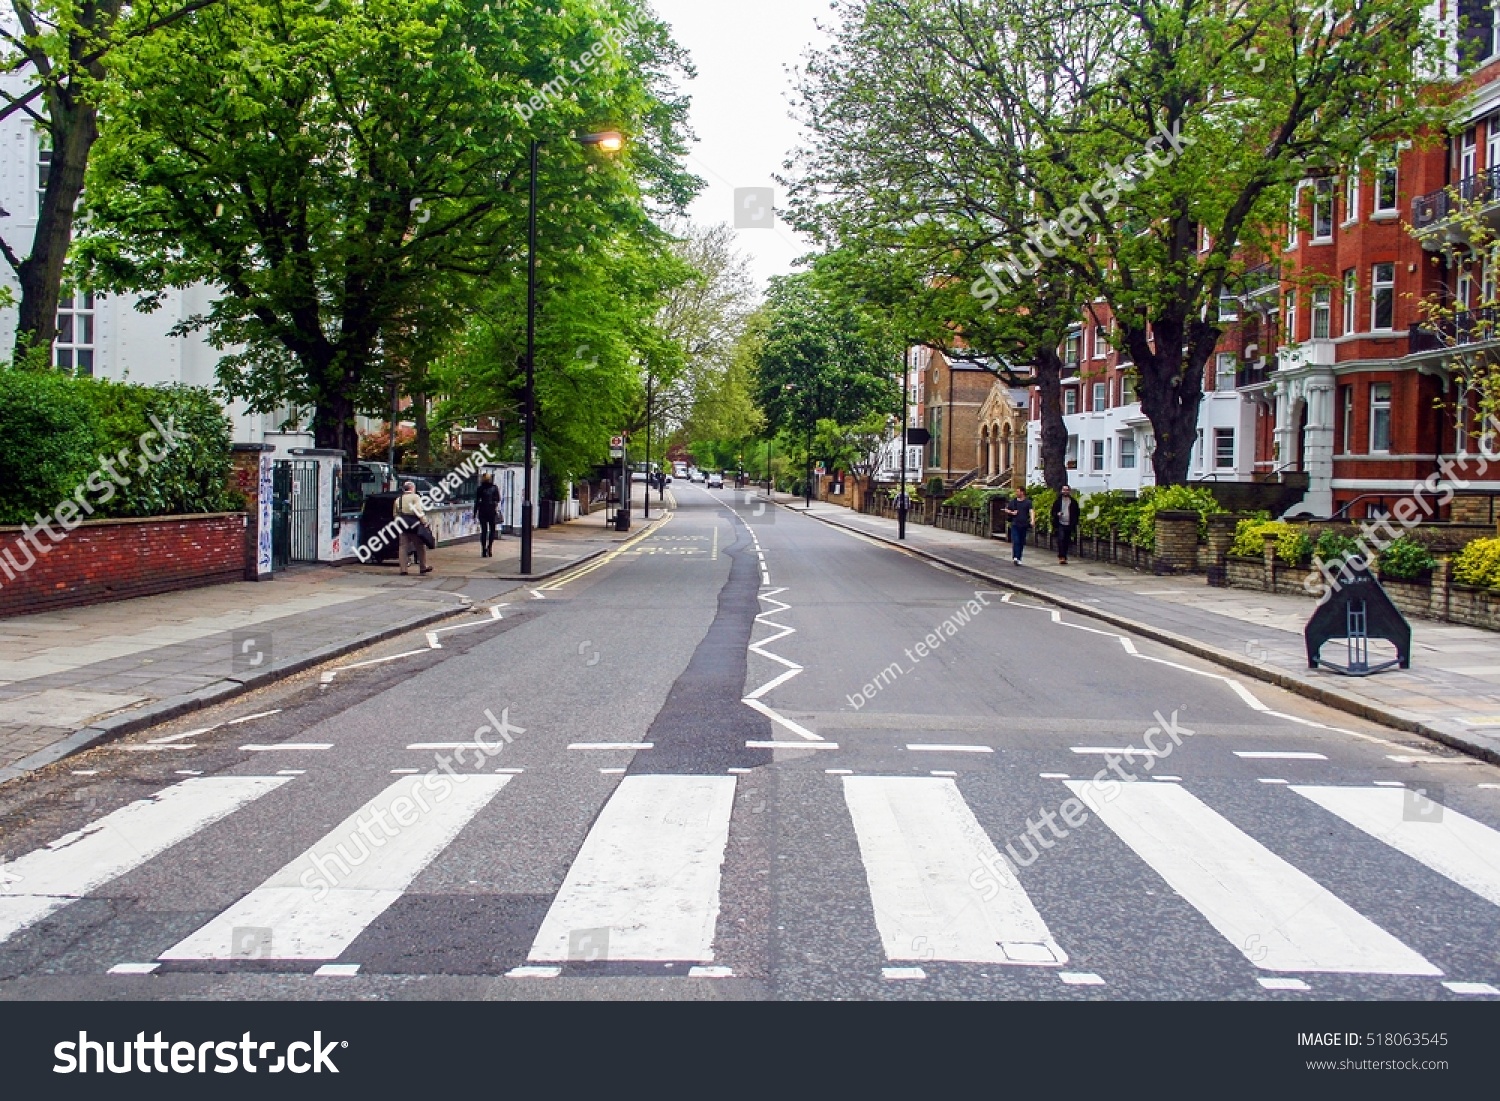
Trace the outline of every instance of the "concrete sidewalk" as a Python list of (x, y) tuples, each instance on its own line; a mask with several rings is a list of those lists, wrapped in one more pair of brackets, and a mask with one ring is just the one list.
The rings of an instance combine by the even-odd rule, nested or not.
[[(1132, 633), (1157, 640), (1373, 721), (1423, 735), (1495, 763), (1500, 763), (1500, 633), (1414, 618), (1412, 668), (1358, 678), (1308, 668), (1302, 630), (1315, 607), (1314, 600), (1240, 589), (1209, 588), (1202, 576), (1159, 577), (1076, 557), (1063, 567), (1046, 548), (1028, 547), (1021, 567), (1012, 564), (1009, 543), (908, 523), (906, 542), (897, 543), (897, 521), (856, 513), (842, 506), (816, 501), (806, 510), (800, 499), (777, 493), (777, 503), (814, 518), (871, 536), (1009, 589), (1105, 621)], [(1336, 640), (1324, 646), (1323, 657), (1343, 663), (1344, 645)], [(1375, 642), (1370, 645), (1372, 661), (1386, 644)]]
[[(636, 511), (630, 533), (615, 533), (599, 513), (534, 533), (532, 576), (519, 576), (519, 538), (505, 537), (492, 559), (480, 559), (477, 541), (429, 551), (432, 574), (400, 576), (395, 566), (296, 566), (267, 583), (241, 582), (0, 620), (0, 783), (107, 739), (232, 697), (356, 649), (454, 615), (599, 556), (641, 532), (643, 525)], [(662, 516), (653, 501), (653, 524)]]

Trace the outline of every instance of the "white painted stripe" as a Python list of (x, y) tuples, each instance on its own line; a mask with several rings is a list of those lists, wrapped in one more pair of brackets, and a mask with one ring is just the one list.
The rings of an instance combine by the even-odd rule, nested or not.
[(1094, 973), (1082, 972), (1059, 972), (1059, 979), (1065, 984), (1072, 985), (1103, 986), (1105, 982), (1102, 977)]
[(392, 775), (408, 775), (417, 773), (421, 770), (414, 768), (401, 768), (389, 770)]
[(623, 775), (627, 770), (621, 767), (617, 767), (615, 768), (600, 768), (599, 771), (602, 775)]
[[(433, 742), (413, 743), (406, 746), (406, 750), (430, 750), (455, 749), (464, 747), (479, 748), (474, 740), (464, 742)], [(487, 732), (489, 728), (481, 728)]]
[(1182, 782), (1182, 777), (1174, 775), (1163, 775), (1159, 774), (1153, 776), (1152, 779), (1159, 782)]
[(933, 744), (906, 744), (907, 751), (923, 752), (945, 752), (989, 754), (994, 752), (993, 748), (988, 746), (969, 745)]
[[(853, 821), (869, 885), (877, 925), (888, 960), (941, 960), (1007, 964), (1056, 965), (1068, 962), (1024, 890), (971, 811), (953, 780), (928, 777), (854, 776), (843, 779), (844, 794)], [(983, 889), (976, 888), (970, 880), (983, 875)]]
[(1386, 787), (1404, 788), (1406, 784), (1402, 781), (1375, 781), (1375, 786)]
[(198, 748), (197, 744), (193, 743), (153, 744), (148, 743), (124, 746), (125, 751), (134, 752), (152, 752), (174, 750), (192, 750)]
[(568, 750), (615, 750), (619, 749), (634, 750), (648, 750), (654, 748), (654, 743), (648, 742), (580, 742), (567, 745)]
[(753, 749), (792, 749), (815, 750), (836, 750), (840, 747), (837, 743), (823, 741), (811, 742), (765, 741), (746, 741), (746, 747)]
[(192, 778), (167, 787), (150, 798), (134, 802), (5, 865), (4, 891), (0, 893), (0, 942), (112, 880), (128, 872), (246, 804), (291, 781), (284, 777), (237, 777)]
[(288, 742), (275, 745), (266, 745), (252, 744), (239, 747), (241, 751), (252, 752), (300, 751), (323, 751), (333, 748), (333, 743), (296, 743)]
[[(504, 776), (470, 775), (450, 785), (452, 790), (441, 802), (427, 795), (421, 779), (408, 777), (395, 781), (254, 890), (157, 958), (167, 960), (236, 958), (233, 931), (244, 927), (270, 929), (270, 946), (256, 957), (279, 959), (335, 960), (372, 921), (398, 899), (410, 883), (510, 780)], [(398, 799), (407, 804), (399, 819), (391, 809)]]
[(189, 770), (181, 769), (179, 770), (174, 770), (174, 774), (189, 776), (199, 776), (203, 775), (203, 770)]
[(351, 964), (325, 964), (317, 968), (314, 972), (315, 977), (352, 977), (357, 975), (361, 965), (357, 963)]
[(699, 966), (689, 968), (688, 978), (720, 979), (733, 977), (732, 968), (725, 966)]
[(1464, 995), (1500, 996), (1500, 990), (1491, 984), (1482, 982), (1467, 982), (1452, 981), (1441, 984), (1452, 993)]
[(277, 775), (289, 776), (302, 775), (306, 773), (306, 770), (298, 769), (282, 769), (277, 771)]
[(1280, 785), (1285, 785), (1289, 783), (1288, 780), (1280, 778), (1260, 778), (1258, 782), (1263, 784)]
[(948, 770), (931, 770), (930, 775), (941, 777), (956, 778), (958, 774), (954, 771)]
[(607, 960), (712, 962), (715, 929), (720, 907), (720, 880), (737, 780), (732, 776), (643, 775), (624, 778), (595, 820), (539, 930), (528, 957), (533, 962), (568, 961), (571, 935), (582, 930), (608, 930)]
[(518, 978), (555, 978), (560, 976), (562, 968), (554, 966), (518, 966), (507, 972), (505, 977)]
[(1224, 681), (1241, 699), (1245, 704), (1254, 710), (1267, 712), (1271, 709), (1262, 702), (1241, 683), (1237, 680), (1225, 677)]
[(1070, 774), (1050, 772), (1039, 773), (1039, 778), (1048, 779), (1060, 779), (1065, 780), (1070, 778)]
[(852, 770), (846, 769), (825, 769), (825, 774), (846, 776), (849, 775), (853, 775)]
[(147, 975), (156, 971), (160, 967), (159, 963), (123, 963), (112, 966), (106, 974), (115, 975)]
[(925, 971), (919, 967), (883, 967), (882, 972), (882, 978), (889, 980), (921, 980), (927, 977)]
[(1266, 760), (1328, 760), (1326, 756), (1320, 753), (1295, 751), (1235, 751), (1235, 755), (1243, 759)]
[(1207, 806), (1183, 786), (1130, 784), (1120, 786), (1110, 801), (1099, 801), (1090, 783), (1069, 780), (1068, 785), (1142, 859), (1250, 961), (1263, 970), (1379, 974), (1441, 975), (1435, 966)]
[(1263, 988), (1269, 990), (1306, 991), (1312, 989), (1304, 980), (1293, 978), (1266, 977), (1261, 977), (1258, 981)]
[(821, 737), (815, 733), (787, 718), (757, 699), (747, 697), (741, 702), (809, 741), (822, 741)]
[(209, 727), (195, 729), (176, 734), (150, 740), (150, 744), (165, 744), (185, 740), (216, 729), (223, 724), (216, 724)]
[(1409, 764), (1414, 763), (1466, 763), (1447, 758), (1427, 755), (1387, 755), (1387, 759), (1397, 763)]
[(1165, 756), (1169, 751), (1160, 752), (1134, 747), (1070, 747), (1071, 752), (1081, 755), (1103, 755), (1116, 754), (1128, 757), (1138, 756), (1145, 757)]
[(281, 709), (273, 709), (244, 716), (227, 721), (226, 725), (232, 726), (237, 725), (261, 718), (275, 715), (281, 713)]
[(1411, 805), (1418, 797), (1415, 791), (1357, 787), (1293, 786), (1292, 790), (1359, 829), (1500, 907), (1500, 833), (1452, 808), (1424, 801), (1417, 809), (1434, 813), (1434, 818), (1411, 816)]

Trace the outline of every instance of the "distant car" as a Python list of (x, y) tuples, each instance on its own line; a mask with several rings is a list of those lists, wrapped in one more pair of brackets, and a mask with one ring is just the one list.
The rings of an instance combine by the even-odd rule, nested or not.
[(724, 486), (723, 476), (721, 472), (714, 472), (707, 475), (707, 480), (706, 487), (711, 489), (716, 488), (722, 489)]
[(706, 482), (706, 475), (701, 471), (696, 471), (691, 472), (690, 481), (694, 483)]
[(649, 475), (647, 471), (641, 470), (636, 470), (632, 472), (632, 481), (644, 483), (649, 480)]

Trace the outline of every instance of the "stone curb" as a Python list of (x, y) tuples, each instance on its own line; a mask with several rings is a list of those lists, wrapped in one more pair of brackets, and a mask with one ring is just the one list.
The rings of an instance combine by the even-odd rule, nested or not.
[(229, 677), (192, 692), (156, 701), (142, 708), (105, 717), (0, 770), (0, 784), (16, 779), (42, 767), (127, 734), (239, 696), (335, 658), (384, 640), (468, 612), (474, 606), (472, 600), (460, 597), (461, 603), (416, 616), (395, 624), (326, 646), (253, 675)]
[(1058, 607), (1115, 626), (1210, 661), (1257, 680), (1270, 683), (1349, 714), (1431, 739), (1468, 755), (1500, 766), (1500, 750), (1462, 732), (1443, 728), (1412, 713), (1388, 707), (1330, 686), (1313, 682), (1289, 672), (1255, 663), (1242, 656), (1197, 640), (1009, 579), (994, 575), (918, 547), (866, 531), (810, 511), (775, 502), (821, 522), (878, 541), (958, 571), (976, 579), (1047, 602)]

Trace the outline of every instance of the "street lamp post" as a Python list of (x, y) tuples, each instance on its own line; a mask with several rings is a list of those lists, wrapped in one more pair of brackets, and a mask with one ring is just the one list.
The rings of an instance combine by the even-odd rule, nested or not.
[[(535, 390), (535, 352), (537, 281), (536, 275), (537, 237), (538, 175), (540, 140), (533, 137), (530, 143), (529, 158), (529, 187), (527, 244), (527, 309), (524, 394), (523, 399), (523, 499), (519, 572), (524, 575), (532, 573), (533, 511), (533, 455), (536, 395)], [(624, 138), (614, 130), (583, 135), (577, 139), (581, 145), (596, 147), (606, 152), (617, 152), (623, 147)]]
[(647, 478), (644, 494), (643, 521), (650, 521), (649, 496), (652, 485), (653, 477), (651, 466), (651, 431), (653, 388), (653, 378), (648, 372), (646, 382), (645, 463)]
[(901, 452), (900, 469), (900, 485), (897, 501), (898, 523), (898, 539), (904, 541), (906, 537), (907, 513), (907, 431), (909, 420), (909, 383), (910, 379), (909, 350), (903, 349), (903, 368), (901, 381), (902, 393), (902, 419), (899, 443)]

